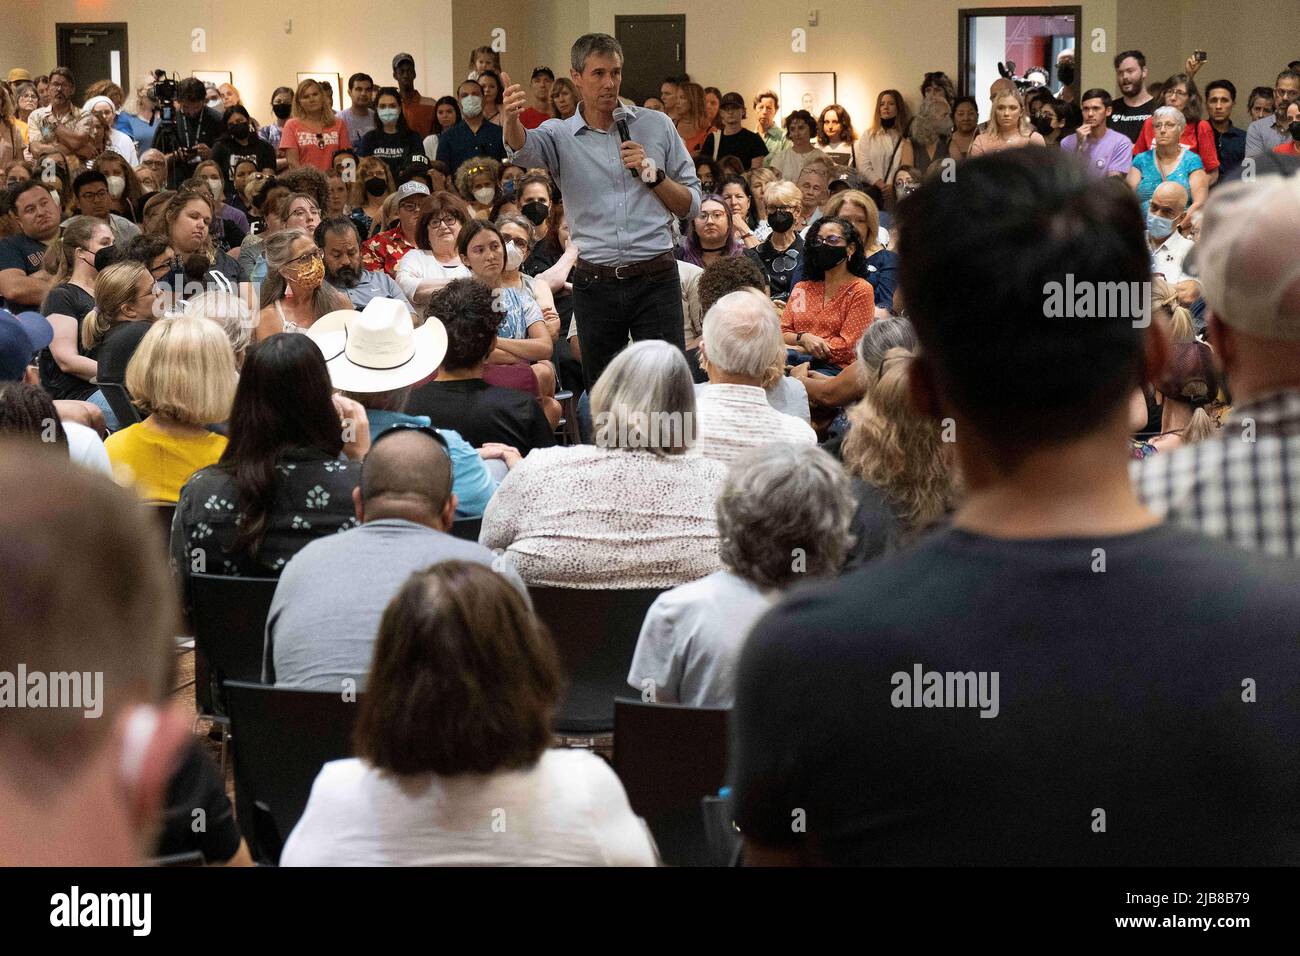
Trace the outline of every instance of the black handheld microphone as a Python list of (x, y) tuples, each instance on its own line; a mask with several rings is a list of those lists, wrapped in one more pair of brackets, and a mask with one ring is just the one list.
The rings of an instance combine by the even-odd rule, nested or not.
[[(627, 142), (631, 139), (627, 124), (628, 111), (621, 105), (615, 108), (613, 114), (621, 142)], [(639, 171), (634, 169), (629, 169), (629, 172), (635, 177), (639, 178)]]

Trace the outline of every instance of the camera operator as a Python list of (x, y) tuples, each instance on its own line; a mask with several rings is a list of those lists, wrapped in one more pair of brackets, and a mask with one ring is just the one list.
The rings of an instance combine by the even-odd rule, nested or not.
[(203, 82), (193, 77), (181, 79), (177, 85), (177, 104), (179, 108), (176, 117), (177, 137), (180, 149), (168, 156), (172, 166), (173, 183), (191, 178), (198, 163), (211, 158), (211, 148), (225, 131), (221, 114), (205, 106), (207, 93)]

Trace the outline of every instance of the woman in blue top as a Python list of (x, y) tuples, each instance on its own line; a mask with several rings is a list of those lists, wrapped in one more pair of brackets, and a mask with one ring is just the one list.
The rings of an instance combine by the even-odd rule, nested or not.
[(1180, 140), (1186, 120), (1181, 111), (1165, 105), (1153, 113), (1152, 124), (1154, 144), (1152, 148), (1135, 156), (1127, 178), (1128, 185), (1136, 191), (1145, 218), (1150, 199), (1156, 188), (1164, 181), (1178, 182), (1187, 189), (1192, 201), (1187, 210), (1188, 216), (1200, 209), (1206, 201), (1208, 181), (1201, 159), (1197, 154), (1181, 144)]
[(561, 408), (554, 398), (556, 385), (555, 371), (550, 361), (553, 355), (553, 341), (537, 301), (523, 290), (501, 285), (507, 266), (517, 270), (520, 263), (506, 258), (521, 255), (516, 246), (506, 242), (498, 226), (488, 220), (472, 219), (463, 225), (457, 238), (457, 249), (463, 263), (476, 279), (493, 290), (493, 309), (501, 315), (496, 344), (485, 366), (484, 379), (491, 384), (523, 390), (538, 395), (547, 418), (555, 425), (559, 420)]

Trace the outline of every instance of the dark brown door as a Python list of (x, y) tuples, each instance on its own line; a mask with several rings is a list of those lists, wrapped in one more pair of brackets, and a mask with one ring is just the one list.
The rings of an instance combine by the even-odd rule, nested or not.
[(621, 95), (640, 105), (649, 97), (659, 95), (661, 83), (667, 77), (687, 73), (685, 57), (685, 14), (674, 15), (615, 16), (616, 37), (624, 50), (624, 62)]
[(127, 27), (125, 23), (65, 23), (56, 25), (58, 65), (71, 68), (78, 87), (73, 100), (80, 105), (84, 100), (84, 90), (97, 80), (110, 79), (128, 92), (134, 88), (128, 64)]

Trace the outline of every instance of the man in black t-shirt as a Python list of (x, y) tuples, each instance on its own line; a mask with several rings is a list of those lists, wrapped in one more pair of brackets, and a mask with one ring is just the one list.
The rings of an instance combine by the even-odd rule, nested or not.
[(53, 275), (41, 271), (47, 245), (57, 235), (60, 222), (60, 211), (47, 186), (36, 179), (16, 183), (8, 192), (9, 209), (20, 225), (21, 232), (0, 241), (0, 306), (16, 312), (38, 309), (53, 284)]
[(446, 330), (448, 346), (436, 380), (416, 388), (404, 409), (408, 414), (428, 416), (435, 427), (455, 430), (476, 448), (491, 442), (509, 444), (525, 456), (534, 448), (554, 446), (555, 438), (537, 398), (527, 392), (488, 384), (482, 379), (483, 367), (494, 347), (500, 316), (493, 311), (493, 293), (487, 286), (473, 279), (455, 279), (434, 295), (429, 304), (429, 314), (440, 318)]
[[(1063, 286), (1073, 299), (1105, 282), (1138, 289), (1151, 278), (1141, 216), (1123, 182), (1095, 180), (1058, 150), (1010, 150), (968, 162), (955, 183), (920, 190), (899, 208), (901, 285), (921, 346), (906, 366), (913, 403), (953, 435), (965, 496), (949, 528), (832, 583), (798, 591), (759, 621), (745, 645), (739, 669), (731, 755), (736, 822), (745, 836), (747, 862), (901, 865), (1275, 865), (1300, 863), (1300, 765), (1293, 756), (1300, 733), (1300, 572), (1162, 523), (1136, 500), (1128, 473), (1128, 404), (1139, 383), (1156, 378), (1170, 353), (1166, 333), (1133, 307), (1061, 308)], [(986, 321), (970, 322), (968, 289), (981, 287)]]
[(1136, 143), (1147, 120), (1161, 103), (1147, 91), (1146, 84), (1148, 73), (1145, 56), (1138, 50), (1120, 52), (1114, 59), (1119, 96), (1113, 101), (1112, 112), (1107, 122), (1110, 128), (1121, 133)]
[(763, 138), (756, 133), (743, 127), (742, 123), (746, 116), (745, 101), (739, 93), (731, 92), (722, 96), (718, 115), (723, 127), (721, 131), (715, 131), (703, 142), (698, 155), (718, 160), (725, 156), (733, 155), (739, 158), (744, 169), (759, 168), (769, 152)]

